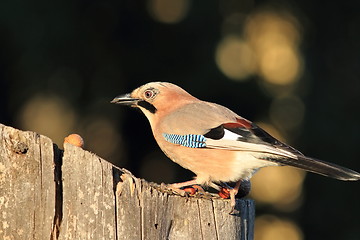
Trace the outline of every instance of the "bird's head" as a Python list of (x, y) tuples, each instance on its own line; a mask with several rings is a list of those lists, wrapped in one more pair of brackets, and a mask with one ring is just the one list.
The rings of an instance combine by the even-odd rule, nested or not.
[(170, 111), (191, 101), (198, 100), (181, 88), (172, 83), (164, 82), (150, 82), (134, 90), (130, 93), (118, 96), (113, 99), (111, 103), (126, 105), (133, 107), (138, 107), (149, 119), (153, 115), (157, 114), (161, 112), (165, 113)]

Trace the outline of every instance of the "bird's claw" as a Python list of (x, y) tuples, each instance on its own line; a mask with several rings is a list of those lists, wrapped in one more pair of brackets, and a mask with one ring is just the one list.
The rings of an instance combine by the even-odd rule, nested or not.
[(232, 188), (222, 187), (221, 187), (219, 192), (218, 193), (218, 194), (221, 198), (226, 199), (230, 198), (230, 203), (231, 209), (229, 213), (230, 214), (236, 214), (237, 212), (235, 208), (236, 204), (236, 200), (235, 196), (237, 192), (237, 190)]
[(230, 192), (228, 188), (221, 187), (219, 192), (218, 193), (219, 196), (224, 199), (228, 199), (230, 196)]
[(175, 184), (172, 184), (168, 186), (169, 189), (174, 192), (180, 195), (181, 196), (191, 195), (195, 195), (197, 193), (205, 193), (205, 191), (201, 186), (197, 185), (193, 185), (189, 187), (186, 187), (182, 189), (177, 187)]

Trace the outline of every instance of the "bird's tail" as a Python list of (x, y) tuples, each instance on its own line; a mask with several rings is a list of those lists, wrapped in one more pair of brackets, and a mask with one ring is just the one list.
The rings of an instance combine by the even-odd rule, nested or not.
[(304, 156), (300, 155), (296, 155), (297, 159), (290, 158), (284, 157), (277, 157), (264, 159), (264, 160), (273, 161), (278, 163), (295, 167), (311, 172), (315, 173), (340, 180), (347, 181), (355, 181), (360, 180), (360, 173), (344, 167), (331, 163)]
[(296, 167), (308, 171), (329, 177), (345, 181), (355, 181), (360, 180), (360, 173), (344, 167), (331, 163), (327, 162), (304, 156), (300, 152), (296, 151), (289, 151), (289, 147), (285, 145), (277, 148), (275, 147), (263, 144), (256, 144), (247, 142), (227, 140), (218, 140), (206, 139), (206, 147), (236, 151), (250, 152), (254, 153), (256, 158), (281, 164)]

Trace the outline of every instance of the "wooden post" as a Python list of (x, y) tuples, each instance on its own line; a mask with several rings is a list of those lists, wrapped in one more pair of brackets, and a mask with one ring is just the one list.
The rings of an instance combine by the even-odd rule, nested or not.
[(40, 239), (128, 239), (132, 240), (149, 239), (253, 239), (254, 209), (254, 204), (252, 200), (237, 200), (236, 209), (240, 212), (235, 215), (229, 215), (230, 205), (229, 200), (216, 198), (182, 197), (174, 194), (161, 185), (150, 183), (135, 177), (127, 170), (116, 167), (92, 153), (66, 143), (63, 152), (50, 139), (32, 132), (24, 132), (0, 124), (0, 239)]

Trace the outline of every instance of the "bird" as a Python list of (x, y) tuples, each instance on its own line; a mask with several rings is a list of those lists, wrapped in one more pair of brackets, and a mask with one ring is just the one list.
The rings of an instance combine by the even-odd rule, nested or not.
[[(232, 209), (230, 213), (234, 210), (236, 202), (235, 197), (238, 192), (242, 182), (247, 182), (259, 169), (269, 166), (291, 166), (328, 177), (345, 181), (356, 181), (360, 179), (360, 173), (338, 165), (306, 156), (294, 148), (280, 141), (252, 122), (240, 116), (231, 110), (221, 105), (201, 100), (193, 96), (177, 85), (167, 82), (151, 82), (137, 88), (130, 93), (117, 96), (110, 102), (133, 107), (140, 109), (147, 118), (150, 124), (154, 138), (165, 155), (174, 162), (191, 171), (197, 176), (193, 179), (185, 182), (169, 184), (169, 188), (180, 191), (182, 188), (195, 185), (208, 186), (218, 190), (225, 189), (229, 194)], [(236, 183), (232, 188), (228, 183)]]

